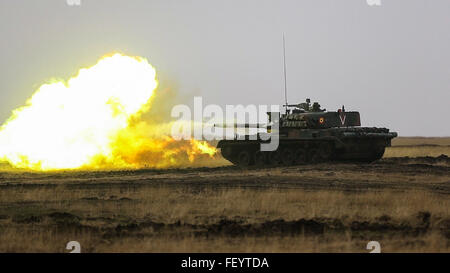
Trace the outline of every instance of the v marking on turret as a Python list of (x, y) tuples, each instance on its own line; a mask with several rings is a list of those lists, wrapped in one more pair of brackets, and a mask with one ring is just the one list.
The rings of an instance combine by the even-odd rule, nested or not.
[(346, 116), (345, 112), (341, 111), (339, 114), (340, 120), (341, 120), (341, 124), (343, 125), (345, 124)]

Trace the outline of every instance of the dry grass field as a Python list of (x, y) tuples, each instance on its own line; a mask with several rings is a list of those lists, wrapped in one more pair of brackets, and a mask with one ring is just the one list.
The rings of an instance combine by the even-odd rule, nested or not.
[[(156, 170), (114, 171), (97, 171), (33, 172), (5, 170), (0, 173), (0, 252), (68, 252), (65, 248), (67, 241), (80, 241), (82, 252), (367, 252), (366, 243), (375, 239), (381, 243), (381, 252), (450, 252), (450, 159), (440, 154), (449, 155), (450, 138), (397, 138), (381, 161), (369, 164), (325, 164), (245, 170), (226, 164), (221, 167)], [(217, 166), (224, 160), (218, 159), (213, 163)]]
[(427, 156), (436, 157), (442, 154), (450, 156), (450, 138), (445, 138), (443, 137), (439, 138), (405, 137), (399, 137), (392, 140), (392, 146), (387, 149), (383, 157), (423, 157)]

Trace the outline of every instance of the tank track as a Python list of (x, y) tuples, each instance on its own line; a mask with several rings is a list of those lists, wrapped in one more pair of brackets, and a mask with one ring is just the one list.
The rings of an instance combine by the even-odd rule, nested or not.
[(258, 167), (271, 166), (278, 166), (280, 165), (289, 166), (305, 164), (312, 164), (324, 162), (337, 161), (372, 162), (380, 159), (384, 155), (386, 145), (385, 141), (380, 141), (370, 139), (349, 139), (345, 140), (344, 147), (337, 148), (334, 141), (320, 140), (283, 140), (276, 151), (268, 152), (264, 152), (260, 151), (260, 143), (257, 141), (244, 141), (222, 140), (220, 144), (222, 156), (235, 165), (243, 167), (258, 166)]

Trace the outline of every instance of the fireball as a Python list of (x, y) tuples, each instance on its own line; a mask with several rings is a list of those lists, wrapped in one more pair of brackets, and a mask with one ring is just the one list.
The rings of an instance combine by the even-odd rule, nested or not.
[(75, 169), (84, 168), (119, 168), (164, 167), (179, 166), (185, 157), (191, 162), (199, 155), (213, 156), (216, 150), (206, 142), (193, 140), (176, 143), (162, 128), (166, 128), (168, 124), (150, 124), (144, 120), (140, 120), (142, 114), (152, 107), (155, 91), (158, 85), (155, 68), (144, 58), (126, 56), (119, 53), (103, 57), (92, 67), (80, 69), (77, 75), (67, 80), (54, 80), (39, 87), (23, 107), (14, 110), (11, 116), (0, 128), (0, 159), (9, 163), (14, 167), (38, 170)]

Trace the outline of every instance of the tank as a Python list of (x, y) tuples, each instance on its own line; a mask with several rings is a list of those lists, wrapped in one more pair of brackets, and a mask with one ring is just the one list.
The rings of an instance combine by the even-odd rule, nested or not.
[[(356, 111), (346, 111), (344, 106), (336, 111), (325, 111), (318, 102), (310, 103), (310, 98), (304, 103), (285, 105), (287, 111), (283, 114), (276, 113), (268, 113), (269, 124), (234, 124), (234, 127), (255, 128), (262, 128), (267, 131), (254, 134), (235, 135), (234, 139), (220, 140), (217, 145), (223, 157), (235, 165), (246, 167), (254, 165), (259, 166), (265, 166), (311, 164), (330, 161), (372, 162), (378, 160), (383, 156), (386, 147), (391, 146), (391, 140), (397, 136), (397, 132), (390, 132), (388, 128), (366, 127), (361, 127), (360, 114)], [(272, 131), (275, 120), (278, 120), (279, 144), (275, 151), (261, 151), (260, 144), (265, 142), (261, 136)], [(273, 119), (274, 114), (279, 118)]]

